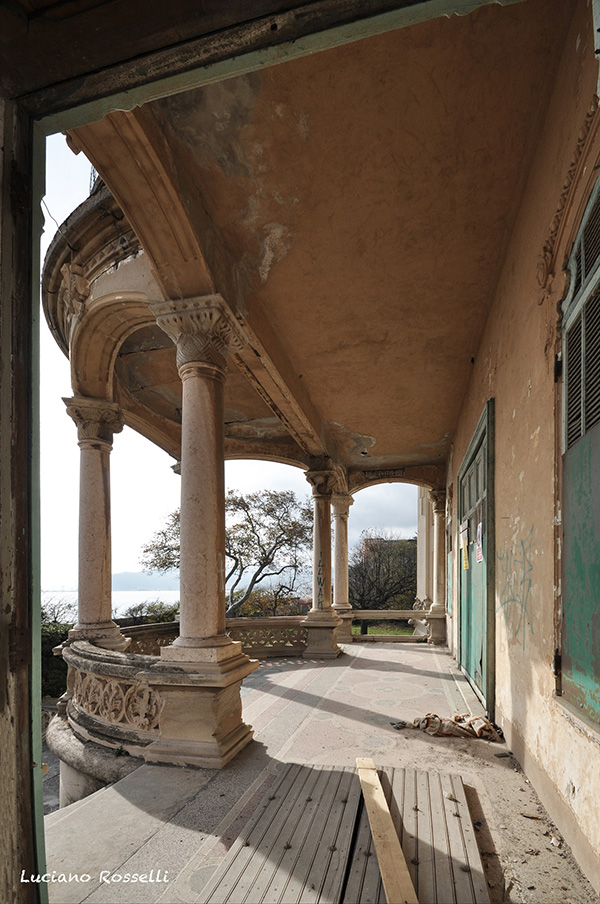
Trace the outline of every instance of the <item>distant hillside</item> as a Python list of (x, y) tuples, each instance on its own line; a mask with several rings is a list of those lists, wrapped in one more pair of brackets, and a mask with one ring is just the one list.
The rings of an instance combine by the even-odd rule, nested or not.
[(140, 590), (142, 591), (179, 590), (179, 573), (176, 569), (165, 573), (151, 572), (125, 572), (112, 575), (112, 587), (113, 591), (135, 591)]

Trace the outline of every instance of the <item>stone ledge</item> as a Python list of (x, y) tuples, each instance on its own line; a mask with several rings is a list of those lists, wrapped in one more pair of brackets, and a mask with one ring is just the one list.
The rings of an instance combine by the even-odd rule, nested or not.
[(91, 776), (101, 782), (108, 784), (116, 782), (128, 775), (143, 764), (144, 760), (129, 756), (116, 756), (115, 749), (101, 746), (90, 741), (84, 742), (75, 735), (69, 725), (65, 716), (59, 714), (52, 719), (47, 729), (46, 742), (51, 752), (63, 762), (79, 772)]

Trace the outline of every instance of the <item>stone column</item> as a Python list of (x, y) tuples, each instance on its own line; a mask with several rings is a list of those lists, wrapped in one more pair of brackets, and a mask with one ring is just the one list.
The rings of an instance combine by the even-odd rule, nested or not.
[(64, 399), (67, 411), (77, 426), (80, 451), (79, 558), (78, 602), (78, 622), (68, 635), (70, 639), (93, 640), (96, 645), (113, 650), (124, 650), (129, 643), (112, 619), (110, 488), (110, 473), (109, 464), (113, 435), (123, 429), (123, 421), (119, 407), (112, 402), (81, 397)]
[(331, 658), (337, 656), (340, 650), (337, 644), (337, 630), (340, 620), (332, 607), (331, 554), (331, 505), (332, 491), (338, 476), (333, 470), (311, 470), (306, 473), (306, 477), (313, 489), (312, 493), (314, 509), (313, 556), (313, 605), (304, 622), (308, 630), (308, 646), (303, 656), (310, 658)]
[[(242, 347), (243, 338), (239, 326), (220, 296), (215, 295), (151, 305), (159, 326), (176, 342), (177, 364), (182, 382), (181, 511), (180, 520), (180, 636), (172, 645), (161, 648), (161, 665), (152, 680), (164, 702), (160, 723), (161, 738), (145, 752), (145, 758), (157, 762), (187, 762), (219, 769), (252, 739), (251, 729), (241, 721), (241, 680), (259, 665), (243, 654), (240, 642), (233, 642), (225, 632), (225, 504), (224, 481), (224, 388), (227, 354)], [(167, 674), (168, 666), (177, 671)]]
[[(446, 495), (444, 489), (430, 491), (430, 499), (433, 507), (434, 519), (433, 566), (433, 601), (429, 611), (432, 614), (440, 613), (445, 615), (446, 608), (445, 603), (445, 571), (446, 567), (445, 542), (445, 505)], [(446, 639), (446, 622), (445, 617), (429, 621), (430, 629), (430, 642), (438, 644), (445, 643)]]
[(350, 494), (332, 495), (332, 505), (334, 517), (334, 594), (333, 609), (342, 619), (342, 623), (338, 629), (338, 641), (352, 642), (352, 620), (348, 616), (352, 611), (348, 596), (348, 527), (349, 509), (354, 501)]

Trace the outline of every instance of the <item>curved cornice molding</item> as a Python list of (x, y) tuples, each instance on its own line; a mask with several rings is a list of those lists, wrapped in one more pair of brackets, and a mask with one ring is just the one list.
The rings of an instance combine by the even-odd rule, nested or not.
[[(544, 243), (538, 262), (537, 279), (541, 292), (539, 304), (543, 303), (547, 297), (557, 290), (561, 301), (568, 289), (568, 281), (565, 274), (564, 285), (555, 290), (553, 284), (556, 277), (557, 264), (563, 273), (570, 246), (574, 238), (592, 187), (597, 178), (596, 157), (591, 167), (589, 158), (595, 147), (600, 123), (598, 95), (594, 95), (580, 129), (551, 224), (549, 233)], [(559, 260), (561, 252), (563, 260)]]
[(58, 230), (47, 252), (42, 271), (42, 304), (49, 327), (62, 351), (68, 356), (73, 332), (85, 312), (94, 282), (105, 273), (115, 269), (122, 262), (137, 255), (141, 249), (140, 243), (117, 203), (107, 188), (103, 187), (84, 201), (67, 219)]
[(127, 211), (129, 221), (148, 256), (165, 297), (173, 299), (212, 294), (216, 291), (205, 257), (179, 188), (177, 174), (167, 153), (159, 153), (165, 140), (149, 110), (137, 109), (131, 112), (114, 112), (100, 121), (79, 128), (70, 136), (105, 179), (118, 203)]
[(155, 321), (145, 294), (133, 292), (120, 292), (110, 294), (94, 300), (86, 306), (84, 315), (77, 320), (73, 330), (71, 344), (71, 377), (74, 393), (96, 397), (113, 398), (114, 364), (121, 345), (131, 334), (145, 326), (154, 325)]

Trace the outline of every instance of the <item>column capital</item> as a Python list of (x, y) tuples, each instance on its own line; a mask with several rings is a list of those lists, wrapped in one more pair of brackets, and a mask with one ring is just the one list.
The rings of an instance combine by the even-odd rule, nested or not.
[(331, 498), (331, 502), (335, 518), (336, 517), (349, 518), (349, 508), (354, 502), (353, 496), (349, 494), (334, 493)]
[(325, 469), (321, 470), (310, 470), (305, 473), (305, 477), (312, 487), (312, 494), (314, 498), (323, 497), (327, 497), (332, 498), (332, 494), (338, 479), (338, 473), (334, 470)]
[(225, 373), (227, 356), (242, 349), (245, 343), (245, 337), (239, 324), (230, 311), (221, 295), (217, 294), (179, 300), (172, 300), (151, 304), (150, 308), (158, 324), (173, 340), (177, 349), (177, 365), (180, 370), (186, 365), (197, 363), (210, 365)]
[(433, 507), (434, 514), (445, 514), (446, 493), (445, 489), (437, 488), (439, 489), (433, 489), (429, 491), (429, 499)]
[(68, 414), (73, 420), (77, 427), (79, 444), (91, 442), (112, 445), (113, 435), (122, 431), (124, 424), (122, 412), (117, 404), (109, 401), (76, 396), (71, 398), (63, 398)]

